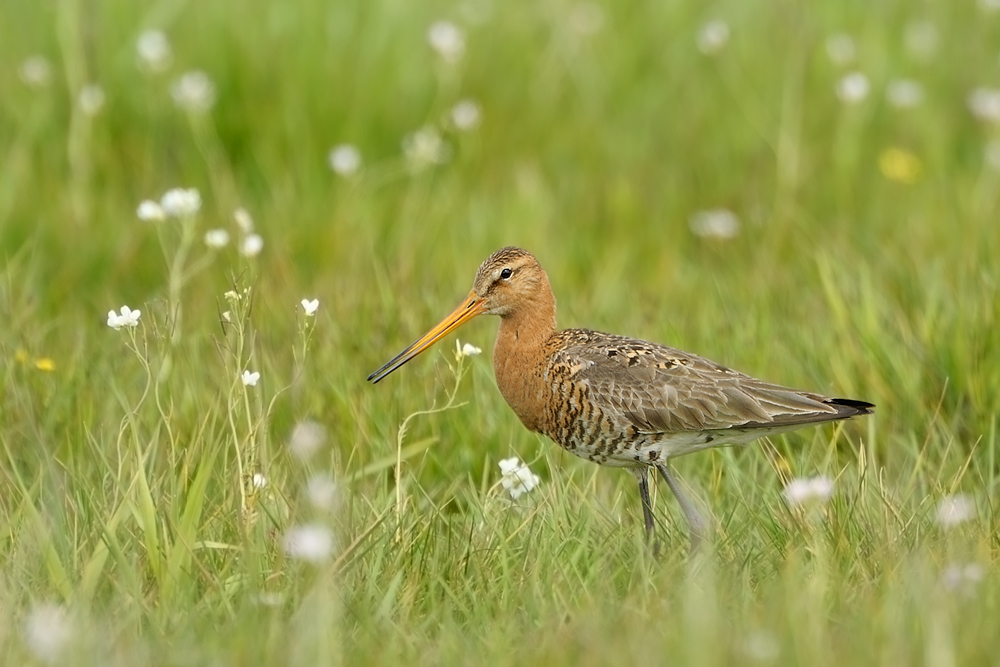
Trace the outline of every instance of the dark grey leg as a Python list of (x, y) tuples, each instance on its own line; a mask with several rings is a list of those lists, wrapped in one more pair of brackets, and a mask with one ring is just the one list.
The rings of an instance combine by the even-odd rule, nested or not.
[(635, 473), (638, 479), (639, 486), (639, 490), (642, 502), (647, 540), (652, 541), (654, 533), (654, 521), (649, 491), (648, 480), (648, 472), (646, 468), (642, 468), (641, 471), (636, 471)]
[(689, 532), (691, 544), (691, 553), (697, 552), (701, 544), (707, 536), (708, 526), (704, 519), (684, 493), (670, 470), (665, 463), (656, 463), (656, 467), (674, 494), (684, 514), (689, 525)]

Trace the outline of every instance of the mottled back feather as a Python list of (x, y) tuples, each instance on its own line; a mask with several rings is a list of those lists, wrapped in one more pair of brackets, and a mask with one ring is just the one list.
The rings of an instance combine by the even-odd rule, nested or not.
[(572, 329), (555, 333), (552, 343), (560, 350), (551, 357), (551, 367), (562, 366), (574, 381), (586, 385), (588, 398), (606, 414), (618, 415), (644, 434), (661, 434), (732, 429), (770, 429), (839, 419), (870, 412), (870, 404), (858, 401), (842, 401), (761, 381), (690, 353), (641, 340), (586, 330)]

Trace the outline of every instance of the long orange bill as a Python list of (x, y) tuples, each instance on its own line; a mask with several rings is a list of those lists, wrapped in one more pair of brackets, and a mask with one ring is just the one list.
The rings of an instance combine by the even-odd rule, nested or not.
[(484, 303), (473, 291), (455, 310), (434, 327), (391, 360), (366, 378), (371, 382), (377, 383), (422, 352), (434, 343), (462, 325), (469, 320), (484, 312)]

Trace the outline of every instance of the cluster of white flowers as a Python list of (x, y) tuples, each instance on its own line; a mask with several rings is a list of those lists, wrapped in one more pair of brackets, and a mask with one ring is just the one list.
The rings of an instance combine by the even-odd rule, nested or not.
[(936, 513), (936, 520), (939, 525), (945, 528), (949, 528), (966, 522), (972, 519), (976, 516), (976, 508), (975, 503), (971, 496), (964, 494), (949, 496), (942, 499), (937, 506)]
[(240, 230), (244, 234), (251, 234), (254, 230), (254, 223), (252, 218), (246, 209), (241, 207), (236, 209), (234, 212), (234, 220)]
[(206, 232), (204, 239), (205, 245), (212, 249), (219, 249), (226, 246), (230, 240), (230, 236), (227, 230), (220, 228), (216, 228)]
[(886, 99), (893, 106), (899, 108), (912, 108), (918, 106), (923, 102), (924, 96), (924, 91), (923, 87), (919, 82), (909, 79), (897, 79), (889, 82), (886, 88)]
[(721, 240), (727, 240), (736, 237), (740, 231), (740, 220), (732, 211), (720, 208), (696, 212), (689, 221), (689, 227), (696, 236)]
[(234, 213), (234, 220), (242, 235), (238, 248), (239, 252), (246, 257), (251, 258), (256, 257), (262, 251), (264, 244), (263, 238), (258, 234), (254, 232), (254, 222), (252, 217), (248, 211), (244, 208), (240, 207)]
[(451, 154), (450, 147), (435, 128), (427, 126), (406, 136), (402, 144), (403, 152), (411, 166), (416, 169), (447, 162)]
[(215, 102), (216, 98), (215, 84), (205, 72), (198, 70), (185, 73), (175, 81), (171, 89), (171, 94), (176, 105), (182, 110), (194, 113), (204, 113), (211, 109)]
[(27, 58), (22, 62), (19, 71), (21, 80), (28, 86), (32, 88), (42, 88), (46, 86), (51, 82), (52, 76), (52, 66), (44, 56), (36, 55)]
[(328, 155), (328, 160), (330, 168), (337, 174), (344, 177), (352, 176), (361, 170), (362, 164), (362, 157), (358, 148), (351, 144), (339, 144), (331, 149)]
[(937, 51), (939, 44), (939, 34), (936, 25), (928, 20), (920, 20), (909, 23), (905, 28), (904, 39), (906, 47), (910, 54), (918, 58), (925, 59), (932, 57)]
[(854, 61), (856, 54), (856, 49), (854, 41), (852, 37), (845, 33), (836, 33), (828, 37), (825, 44), (827, 55), (832, 63), (839, 66), (844, 66), (849, 64)]
[(264, 244), (263, 239), (259, 234), (253, 233), (245, 236), (242, 240), (240, 246), (240, 253), (249, 258), (253, 258), (260, 254)]
[(66, 648), (73, 638), (75, 633), (75, 629), (64, 607), (53, 604), (42, 604), (34, 607), (30, 612), (24, 622), (23, 633), (25, 643), (31, 653), (40, 661), (51, 664), (56, 664), (62, 659)]
[(855, 71), (847, 74), (840, 79), (836, 87), (836, 93), (838, 98), (843, 102), (847, 104), (856, 104), (862, 102), (868, 95), (870, 91), (870, 83), (868, 77), (862, 72)]
[(469, 131), (474, 129), (479, 125), (481, 114), (481, 109), (478, 103), (470, 99), (460, 100), (450, 111), (450, 119), (453, 126), (460, 131)]
[(94, 116), (103, 108), (106, 97), (103, 88), (97, 84), (92, 83), (83, 87), (80, 91), (78, 98), (78, 104), (81, 111), (88, 116)]
[(283, 550), (288, 557), (317, 564), (327, 560), (333, 553), (335, 546), (335, 540), (332, 532), (328, 527), (318, 524), (305, 524), (290, 528), (285, 534), (282, 541)]
[(432, 49), (445, 61), (451, 63), (457, 62), (465, 52), (465, 35), (461, 28), (448, 21), (437, 21), (430, 26), (427, 35), (428, 42)]
[(785, 497), (790, 504), (798, 506), (827, 503), (834, 491), (834, 480), (824, 476), (810, 478), (797, 478), (790, 481), (786, 486), (784, 490)]
[(728, 25), (725, 21), (719, 20), (714, 20), (705, 24), (698, 33), (697, 42), (698, 49), (703, 53), (707, 55), (711, 55), (719, 52), (728, 42), (730, 35), (730, 30)]
[(326, 441), (327, 435), (326, 430), (321, 423), (311, 420), (304, 420), (297, 423), (293, 429), (289, 439), (288, 445), (290, 452), (300, 460), (307, 460), (320, 449)]
[(130, 309), (127, 305), (123, 305), (118, 314), (113, 310), (109, 311), (107, 317), (107, 325), (113, 329), (118, 330), (124, 327), (137, 327), (142, 312), (138, 309), (134, 310)]
[(197, 189), (174, 188), (166, 192), (159, 201), (145, 200), (140, 203), (137, 209), (137, 217), (142, 221), (153, 222), (162, 221), (169, 217), (181, 218), (194, 216), (201, 209), (201, 197)]
[(198, 213), (201, 207), (201, 199), (199, 191), (193, 188), (174, 188), (166, 192), (161, 199), (160, 204), (166, 216), (179, 218), (193, 216)]
[(967, 100), (968, 107), (973, 115), (978, 119), (986, 122), (995, 123), (1000, 123), (1000, 89), (988, 88), (980, 87), (973, 90), (970, 94)]
[(952, 564), (945, 568), (943, 572), (941, 581), (945, 588), (951, 591), (956, 591), (971, 594), (977, 585), (982, 581), (985, 576), (985, 571), (983, 567), (977, 563), (972, 562), (964, 564)]
[(338, 486), (334, 480), (327, 475), (323, 474), (315, 474), (308, 479), (306, 486), (306, 497), (314, 509), (325, 511), (331, 511), (336, 508), (338, 502), (339, 490)]
[(498, 461), (502, 475), (501, 480), (502, 487), (510, 494), (512, 499), (516, 500), (522, 495), (531, 491), (540, 483), (540, 477), (532, 472), (517, 456)]
[(159, 30), (145, 30), (139, 36), (136, 43), (136, 49), (139, 63), (142, 68), (152, 72), (162, 72), (169, 68), (172, 60), (172, 50), (166, 34)]

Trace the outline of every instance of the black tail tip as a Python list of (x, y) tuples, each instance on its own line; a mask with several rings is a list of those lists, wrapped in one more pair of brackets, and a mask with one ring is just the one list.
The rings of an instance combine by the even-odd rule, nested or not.
[(826, 401), (827, 404), (835, 406), (841, 409), (843, 416), (848, 417), (859, 415), (873, 414), (875, 406), (874, 404), (864, 401), (852, 399), (834, 398)]

